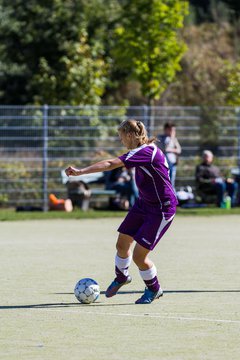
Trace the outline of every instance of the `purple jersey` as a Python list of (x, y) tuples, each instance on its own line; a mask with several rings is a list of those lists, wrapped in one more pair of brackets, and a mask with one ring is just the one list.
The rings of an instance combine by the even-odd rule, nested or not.
[(170, 181), (168, 164), (164, 155), (160, 149), (153, 143), (148, 144), (150, 145), (145, 144), (121, 156), (119, 158), (127, 168), (135, 168), (135, 179), (139, 192), (139, 198), (149, 205), (160, 205), (160, 208), (171, 205), (176, 205), (178, 202), (173, 188)]

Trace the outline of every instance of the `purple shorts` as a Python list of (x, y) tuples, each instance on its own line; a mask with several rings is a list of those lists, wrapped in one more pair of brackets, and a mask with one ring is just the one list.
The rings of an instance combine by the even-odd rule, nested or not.
[(171, 205), (163, 209), (159, 209), (159, 206), (154, 206), (148, 205), (144, 203), (138, 199), (118, 229), (118, 232), (128, 235), (134, 238), (135, 241), (146, 249), (153, 250), (160, 240), (171, 224), (176, 212), (176, 205)]

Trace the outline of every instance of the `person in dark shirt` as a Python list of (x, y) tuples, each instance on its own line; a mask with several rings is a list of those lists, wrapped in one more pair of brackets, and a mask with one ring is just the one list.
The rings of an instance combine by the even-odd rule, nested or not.
[(238, 184), (234, 180), (230, 178), (225, 179), (221, 174), (220, 169), (212, 164), (213, 162), (213, 157), (214, 157), (212, 152), (208, 150), (204, 150), (202, 156), (203, 160), (201, 164), (196, 167), (196, 171), (195, 175), (197, 188), (200, 192), (207, 194), (217, 194), (217, 206), (221, 207), (223, 203), (225, 192), (231, 197), (231, 204), (235, 205), (236, 200), (236, 196), (238, 188)]
[(138, 196), (138, 191), (135, 182), (134, 177), (134, 173), (133, 169), (127, 169), (124, 167), (120, 167), (106, 173), (105, 181), (107, 190), (116, 190), (117, 194), (119, 194), (121, 202), (120, 201), (119, 207), (123, 209), (127, 209), (133, 207), (134, 204)]

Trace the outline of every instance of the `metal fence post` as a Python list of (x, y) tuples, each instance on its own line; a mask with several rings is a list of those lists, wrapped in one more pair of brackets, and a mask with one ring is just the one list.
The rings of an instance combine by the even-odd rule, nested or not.
[(240, 107), (238, 107), (235, 109), (237, 120), (237, 134), (238, 138), (237, 151), (237, 165), (239, 170), (240, 168)]
[(142, 106), (143, 110), (143, 122), (149, 134), (149, 129), (150, 131), (149, 127), (150, 127), (149, 121), (148, 110), (148, 106), (146, 105), (144, 105)]
[(44, 105), (43, 108), (43, 160), (42, 164), (43, 174), (43, 183), (42, 181), (43, 189), (43, 211), (48, 211), (48, 109), (49, 109), (48, 105)]

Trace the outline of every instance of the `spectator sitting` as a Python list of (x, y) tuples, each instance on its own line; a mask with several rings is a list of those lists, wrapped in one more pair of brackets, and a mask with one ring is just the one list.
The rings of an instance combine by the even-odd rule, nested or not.
[(176, 136), (176, 126), (173, 124), (168, 122), (164, 124), (164, 133), (163, 135), (159, 135), (158, 138), (160, 142), (159, 146), (165, 155), (168, 163), (169, 169), (169, 174), (172, 185), (175, 189), (176, 170), (177, 171), (178, 158), (181, 153), (181, 147)]
[(49, 195), (49, 210), (58, 210), (62, 211), (71, 212), (73, 209), (72, 203), (70, 199), (59, 199), (52, 193), (50, 194)]
[(115, 190), (120, 197), (119, 208), (125, 209), (126, 210), (131, 207), (133, 206), (135, 201), (138, 196), (138, 191), (135, 182), (133, 174), (133, 169), (128, 170), (124, 167), (120, 168), (118, 168), (108, 172), (106, 178), (106, 189), (109, 190)]
[(213, 159), (213, 153), (208, 150), (204, 150), (202, 156), (203, 160), (201, 164), (196, 167), (196, 175), (195, 173), (196, 180), (197, 190), (205, 194), (217, 194), (217, 206), (219, 207), (223, 206), (224, 196), (226, 192), (230, 197), (232, 206), (235, 205), (237, 191), (238, 185), (234, 180), (230, 178), (224, 179), (221, 174), (219, 168), (216, 166), (212, 165)]
[(73, 207), (77, 207), (86, 212), (89, 208), (90, 199), (91, 195), (91, 191), (88, 185), (83, 181), (79, 180), (79, 181), (70, 180), (67, 182), (68, 198), (71, 200)]

